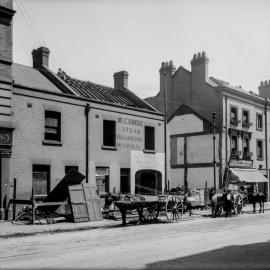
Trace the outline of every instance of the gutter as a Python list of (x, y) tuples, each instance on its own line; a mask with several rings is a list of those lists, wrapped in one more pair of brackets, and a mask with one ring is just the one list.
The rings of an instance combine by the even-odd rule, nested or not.
[(268, 140), (267, 123), (267, 98), (265, 98), (265, 154), (266, 160), (265, 158), (266, 166), (266, 170), (268, 181), (268, 202), (270, 197), (269, 194), (269, 179), (268, 162)]

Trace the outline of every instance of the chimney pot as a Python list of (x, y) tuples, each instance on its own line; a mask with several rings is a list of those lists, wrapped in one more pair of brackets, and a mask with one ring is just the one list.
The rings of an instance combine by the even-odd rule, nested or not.
[(119, 89), (128, 89), (128, 77), (129, 75), (127, 71), (122, 71), (114, 73), (114, 88)]
[(33, 67), (38, 69), (42, 69), (43, 67), (44, 66), (49, 67), (49, 56), (50, 52), (48, 48), (44, 47), (39, 47), (38, 49), (34, 49), (32, 52), (33, 62)]

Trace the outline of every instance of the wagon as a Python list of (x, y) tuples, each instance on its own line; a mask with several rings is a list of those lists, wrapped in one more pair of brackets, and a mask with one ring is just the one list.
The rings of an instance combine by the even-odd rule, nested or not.
[(156, 220), (158, 216), (162, 213), (164, 213), (166, 217), (169, 222), (178, 222), (183, 214), (184, 209), (183, 196), (177, 195), (165, 194), (167, 195), (159, 195), (155, 196), (151, 195), (141, 196), (142, 195), (133, 196), (127, 200), (126, 196), (124, 199), (116, 201), (115, 204), (119, 209), (121, 213), (122, 217), (122, 224), (126, 226), (126, 214), (128, 210), (137, 210), (139, 217), (138, 223), (140, 224), (143, 222), (150, 222)]
[[(211, 208), (212, 213), (212, 217), (221, 216), (224, 207), (223, 194), (224, 193), (217, 193), (212, 197)], [(233, 195), (232, 208), (234, 216), (235, 215), (237, 215), (242, 214), (243, 208), (243, 195), (239, 192), (235, 191), (232, 195)]]

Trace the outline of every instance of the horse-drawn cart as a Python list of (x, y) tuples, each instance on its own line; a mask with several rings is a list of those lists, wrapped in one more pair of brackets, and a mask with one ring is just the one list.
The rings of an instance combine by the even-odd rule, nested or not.
[(145, 196), (140, 195), (127, 197), (127, 196), (123, 197), (122, 199), (115, 202), (115, 204), (119, 209), (121, 213), (122, 217), (122, 224), (126, 226), (126, 214), (128, 210), (132, 210), (136, 209), (138, 213), (139, 217), (139, 224), (143, 222), (147, 222), (156, 220), (160, 213), (163, 212), (169, 222), (178, 222), (180, 219), (184, 211), (183, 198), (182, 196), (168, 194), (166, 195), (161, 195), (153, 196), (149, 195)]

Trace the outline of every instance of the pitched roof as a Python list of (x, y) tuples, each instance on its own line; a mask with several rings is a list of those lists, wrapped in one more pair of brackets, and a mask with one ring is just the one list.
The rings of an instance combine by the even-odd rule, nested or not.
[(205, 118), (190, 106), (189, 106), (185, 104), (181, 104), (168, 119), (168, 123), (175, 117), (177, 116), (189, 114), (193, 114), (203, 121), (203, 128), (205, 132), (209, 132), (209, 134), (212, 130), (213, 125), (210, 121)]
[(62, 94), (62, 91), (45, 77), (40, 71), (34, 68), (27, 66), (15, 63), (13, 63), (13, 76), (14, 84), (15, 84), (29, 88), (35, 89), (39, 89), (57, 92)]
[(60, 70), (57, 75), (70, 87), (80, 96), (96, 101), (111, 103), (132, 107), (138, 108), (145, 109), (157, 112), (155, 109), (146, 102), (141, 99), (129, 90), (127, 89), (118, 89), (105, 86), (88, 81), (81, 80), (73, 78), (69, 76), (64, 72)]

